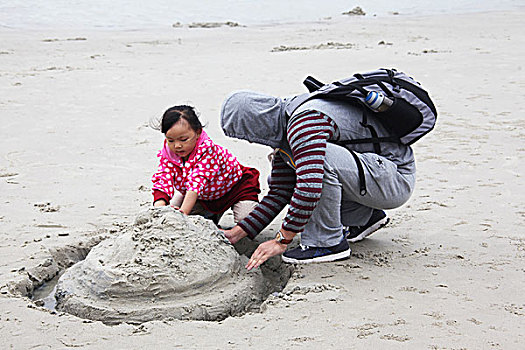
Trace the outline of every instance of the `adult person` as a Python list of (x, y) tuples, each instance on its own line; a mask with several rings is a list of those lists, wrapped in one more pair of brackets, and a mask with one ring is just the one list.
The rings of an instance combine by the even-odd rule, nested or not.
[[(274, 255), (281, 254), (285, 263), (307, 263), (339, 260), (350, 255), (348, 240), (356, 241), (364, 238), (386, 223), (388, 219), (384, 210), (399, 207), (409, 199), (415, 184), (415, 161), (411, 146), (395, 143), (381, 143), (379, 149), (371, 143), (355, 144), (340, 146), (336, 142), (370, 137), (370, 130), (361, 123), (365, 107), (341, 101), (314, 99), (303, 104), (287, 118), (285, 108), (289, 100), (250, 91), (240, 91), (232, 94), (224, 101), (221, 112), (221, 123), (224, 133), (228, 136), (268, 146), (274, 149), (268, 192), (254, 210), (234, 227), (223, 233), (233, 244), (245, 237), (255, 238), (288, 204), (288, 209), (276, 238), (260, 243), (245, 268), (255, 268)], [(369, 112), (368, 122), (375, 130), (379, 137), (388, 135), (388, 130)], [(299, 232), (302, 243), (296, 248), (287, 250), (287, 246)], [(354, 155), (358, 158), (366, 186), (365, 192), (359, 175), (360, 167)]]

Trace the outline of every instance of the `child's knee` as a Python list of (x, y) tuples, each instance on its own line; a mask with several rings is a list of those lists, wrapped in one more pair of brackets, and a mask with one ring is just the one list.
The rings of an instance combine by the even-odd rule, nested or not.
[(176, 207), (180, 207), (181, 206), (184, 199), (184, 196), (179, 192), (175, 191), (173, 198), (172, 197), (171, 202), (170, 204)]
[(249, 215), (254, 208), (258, 205), (258, 201), (247, 200), (243, 200), (245, 201), (240, 201), (234, 204), (233, 206), (234, 222), (237, 223), (241, 221), (247, 216)]

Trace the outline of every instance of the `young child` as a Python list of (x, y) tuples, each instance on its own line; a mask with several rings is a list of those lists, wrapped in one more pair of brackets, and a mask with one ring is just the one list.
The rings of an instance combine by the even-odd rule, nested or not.
[(157, 172), (152, 176), (153, 187), (154, 207), (171, 204), (185, 214), (197, 214), (213, 220), (217, 224), (221, 216), (227, 209), (232, 208), (235, 224), (247, 216), (258, 203), (258, 195), (260, 191), (258, 170), (242, 166), (235, 157), (226, 149), (213, 143), (206, 133), (192, 106), (180, 105), (169, 108), (165, 111), (160, 122), (160, 130), (165, 136), (164, 146), (159, 152), (160, 163)]

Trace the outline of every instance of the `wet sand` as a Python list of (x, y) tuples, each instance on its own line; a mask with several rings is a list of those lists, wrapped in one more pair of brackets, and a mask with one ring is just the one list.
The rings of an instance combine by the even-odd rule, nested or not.
[(171, 319), (219, 321), (231, 316), (238, 316), (250, 311), (259, 311), (258, 307), (273, 290), (265, 279), (260, 269), (249, 271), (244, 268), (248, 260), (247, 256), (240, 255), (213, 223), (199, 216), (186, 216), (171, 206), (159, 208), (151, 208), (139, 214), (133, 224), (93, 247), (85, 258), (67, 269), (59, 278), (55, 294), (56, 310), (90, 320), (101, 321), (106, 324), (130, 323), (139, 324), (150, 321)]

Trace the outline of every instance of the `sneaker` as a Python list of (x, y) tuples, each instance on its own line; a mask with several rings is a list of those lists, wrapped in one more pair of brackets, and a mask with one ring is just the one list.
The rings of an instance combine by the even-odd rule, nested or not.
[(361, 226), (349, 226), (344, 229), (344, 233), (346, 237), (349, 242), (356, 242), (361, 240), (367, 237), (374, 232), (379, 229), (386, 225), (389, 221), (389, 219), (384, 211), (380, 210), (374, 209), (371, 217), (365, 225)]
[(310, 247), (302, 245), (296, 248), (283, 252), (282, 259), (285, 263), (296, 264), (304, 264), (316, 262), (329, 262), (347, 258), (350, 256), (351, 251), (346, 239), (343, 239), (338, 245), (330, 247)]

